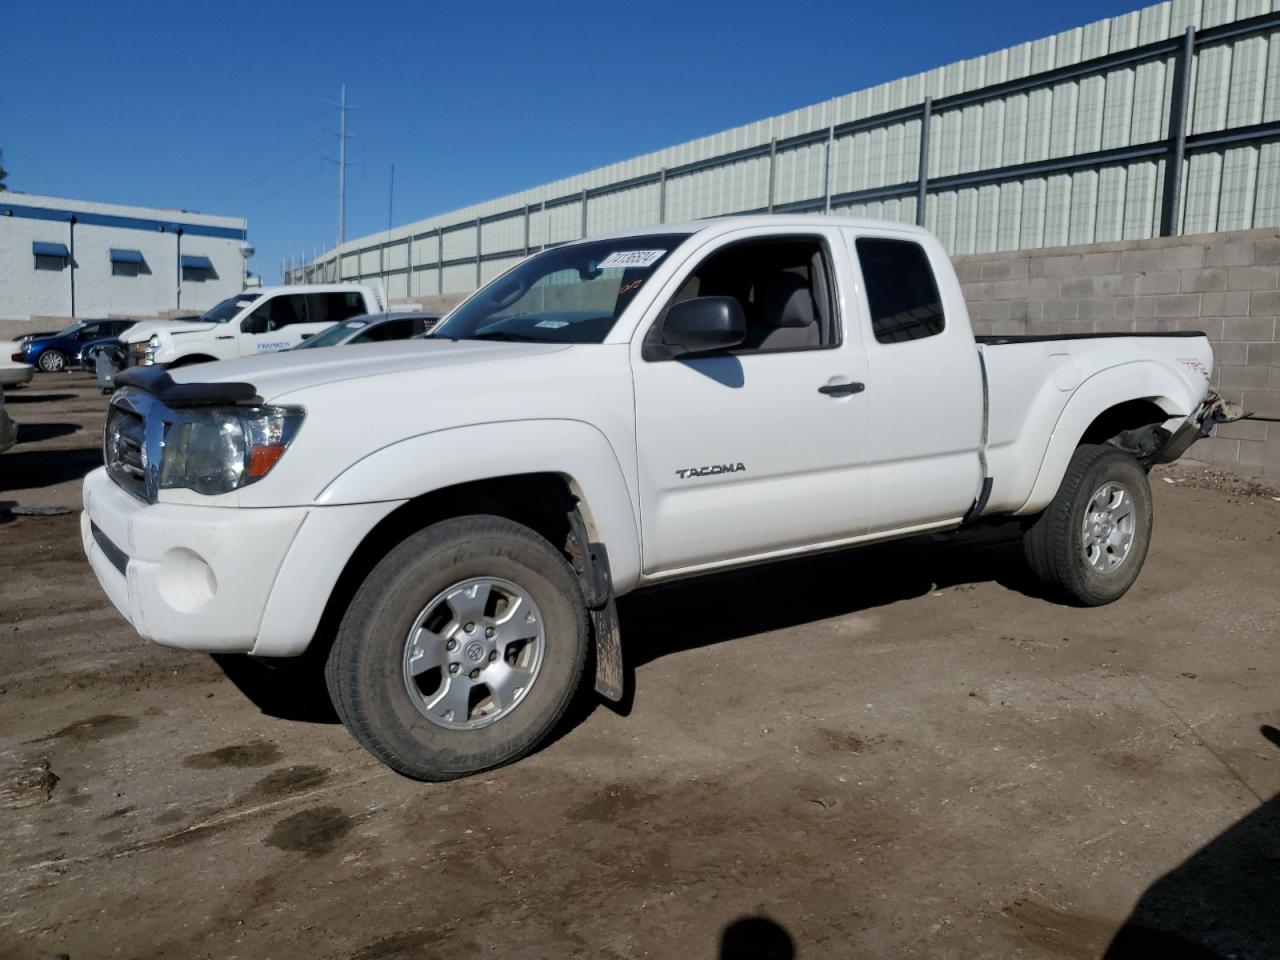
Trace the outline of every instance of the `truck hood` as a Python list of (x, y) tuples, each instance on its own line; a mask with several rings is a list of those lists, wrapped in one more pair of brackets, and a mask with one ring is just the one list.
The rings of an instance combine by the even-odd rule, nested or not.
[(175, 336), (191, 333), (199, 333), (209, 331), (221, 325), (204, 321), (179, 321), (150, 321), (140, 322), (130, 327), (119, 338), (122, 342), (129, 343), (145, 342), (154, 334), (163, 332)]
[(570, 344), (513, 343), (469, 340), (453, 341), (440, 339), (352, 345), (274, 353), (226, 361), (182, 367), (171, 372), (176, 382), (250, 382), (262, 398), (270, 402), (302, 390), (342, 381), (447, 367), (478, 362), (543, 355), (567, 350)]

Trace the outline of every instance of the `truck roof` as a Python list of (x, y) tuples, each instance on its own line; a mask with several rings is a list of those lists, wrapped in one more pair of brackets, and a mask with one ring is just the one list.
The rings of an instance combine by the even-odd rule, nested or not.
[(373, 290), (369, 285), (349, 282), (342, 283), (284, 285), (255, 287), (244, 290), (242, 294), (253, 293), (265, 296), (286, 292), (295, 294), (355, 290)]
[(816, 225), (879, 229), (890, 227), (896, 231), (931, 236), (930, 231), (916, 225), (893, 221), (822, 214), (780, 213), (724, 216), (685, 222), (672, 222), (618, 231), (586, 238), (587, 240), (608, 239), (620, 237), (676, 233), (719, 233), (749, 227), (811, 228)]

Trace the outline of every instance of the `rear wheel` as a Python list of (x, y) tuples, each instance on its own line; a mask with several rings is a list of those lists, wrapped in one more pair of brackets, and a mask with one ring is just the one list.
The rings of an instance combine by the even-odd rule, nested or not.
[(1040, 580), (1070, 601), (1089, 606), (1104, 605), (1122, 597), (1137, 579), (1147, 555), (1152, 529), (1152, 500), (1146, 471), (1133, 457), (1108, 445), (1082, 445), (1074, 452), (1058, 492), (1053, 501), (1024, 534), (1024, 552), (1031, 569)]
[(535, 748), (563, 717), (581, 681), (590, 641), (577, 575), (550, 543), (529, 528), (495, 516), (477, 515), (442, 522), (420, 531), (391, 551), (369, 574), (347, 610), (326, 663), (326, 681), (338, 714), (357, 740), (379, 759), (404, 775), (423, 780), (451, 779), (511, 762)]
[(42, 371), (51, 373), (63, 371), (66, 367), (67, 363), (67, 357), (61, 352), (54, 349), (50, 349), (42, 352), (38, 359), (37, 364)]

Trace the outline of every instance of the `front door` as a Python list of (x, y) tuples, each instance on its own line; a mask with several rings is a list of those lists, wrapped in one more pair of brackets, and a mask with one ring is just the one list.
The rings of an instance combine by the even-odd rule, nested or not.
[(673, 302), (699, 296), (730, 296), (740, 301), (747, 319), (747, 338), (741, 347), (715, 355), (656, 361), (643, 360), (637, 343), (632, 352), (639, 450), (644, 571), (649, 576), (742, 560), (859, 536), (867, 531), (869, 501), (865, 457), (867, 421), (860, 385), (865, 381), (865, 360), (859, 338), (847, 328), (841, 284), (835, 278), (847, 275), (847, 256), (836, 232), (821, 230), (781, 238), (749, 230), (714, 241), (698, 253), (670, 287), (655, 320), (640, 324), (636, 340), (643, 340)]
[(301, 342), (307, 319), (305, 294), (279, 294), (264, 300), (250, 313), (244, 322), (239, 338), (239, 351), (241, 356), (246, 356), (289, 349)]

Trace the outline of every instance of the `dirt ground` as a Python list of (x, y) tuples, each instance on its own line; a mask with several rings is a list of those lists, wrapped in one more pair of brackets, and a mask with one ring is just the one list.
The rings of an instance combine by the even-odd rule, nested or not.
[(81, 374), (47, 375), (9, 397), (21, 442), (0, 458), (0, 956), (7, 958), (593, 958), (1274, 958), (1280, 950), (1280, 491), (1183, 465), (1155, 477), (1157, 526), (1147, 569), (1129, 597), (1105, 609), (1068, 609), (1035, 596), (1008, 535), (997, 530), (923, 540), (725, 575), (628, 598), (620, 613), (634, 696), (627, 715), (591, 704), (535, 756), (494, 773), (444, 785), (414, 784), (381, 767), (349, 738), (311, 688), (231, 662), (144, 645), (106, 602), (81, 554), (76, 516), (15, 516), (3, 504), (76, 506), (80, 475), (97, 463), (103, 399)]

